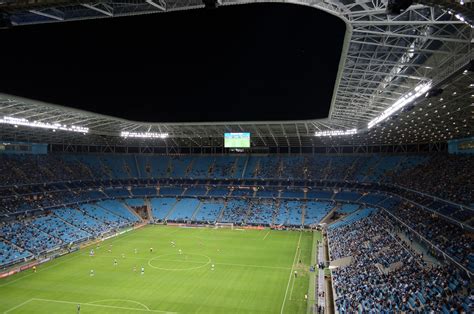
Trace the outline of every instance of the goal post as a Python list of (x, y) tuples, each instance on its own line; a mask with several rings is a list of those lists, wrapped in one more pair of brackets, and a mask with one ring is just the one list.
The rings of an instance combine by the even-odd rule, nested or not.
[(232, 229), (233, 231), (234, 227), (234, 224), (232, 223), (215, 223), (215, 229), (225, 228), (228, 229)]

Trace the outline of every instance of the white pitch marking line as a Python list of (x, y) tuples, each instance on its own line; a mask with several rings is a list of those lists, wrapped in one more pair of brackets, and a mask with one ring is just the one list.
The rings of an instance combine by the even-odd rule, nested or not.
[(132, 300), (120, 299), (103, 299), (105, 300), (101, 300), (90, 302), (90, 304), (94, 304), (108, 302), (116, 302), (114, 301), (128, 302), (136, 304), (141, 306), (145, 309), (149, 311), (151, 310), (144, 304), (137, 301)]
[[(289, 300), (292, 300), (292, 295), (296, 278), (294, 278), (292, 282), (292, 287), (291, 287)], [(301, 253), (301, 249), (298, 250), (297, 260), (299, 260)]]
[[(61, 261), (59, 261), (56, 263), (43, 268), (39, 268), (37, 271), (38, 273), (41, 272), (45, 271), (49, 269), (72, 260), (76, 259), (82, 255), (77, 255)], [(3, 287), (28, 277), (35, 275), (35, 273), (30, 273), (16, 279), (0, 284), (0, 287)], [(64, 256), (67, 257), (68, 255)], [(53, 261), (48, 261), (51, 262)]]
[(297, 255), (299, 248), (302, 234), (301, 232), (299, 238), (298, 243), (296, 249), (294, 258), (292, 266), (290, 271), (289, 278), (287, 286), (285, 293), (284, 299), (282, 304), (280, 313), (283, 314), (283, 310), (286, 302), (286, 299), (289, 287), (293, 273), (293, 267), (294, 267), (297, 256)]
[(264, 237), (263, 240), (265, 240), (270, 233), (270, 230), (269, 230)]
[[(222, 262), (224, 263), (216, 262), (213, 264), (218, 265), (230, 266), (247, 267), (261, 268), (272, 269), (279, 269), (286, 270), (291, 269), (290, 267), (270, 266), (262, 265), (246, 264), (228, 263)], [(189, 263), (202, 264), (206, 262), (202, 261), (184, 260), (168, 259), (155, 259), (159, 261), (170, 262), (176, 262)], [(130, 257), (126, 257), (125, 259), (146, 260), (148, 261), (153, 258)], [(94, 258), (112, 258), (110, 259), (117, 258), (117, 259), (120, 257), (111, 256), (107, 256), (102, 255), (98, 256), (94, 256)], [(87, 254), (83, 254), (82, 256), (88, 256)]]
[(9, 310), (2, 312), (5, 314), (9, 313), (19, 308), (32, 301), (34, 299), (29, 299), (22, 303), (9, 309)]
[(49, 299), (34, 298), (30, 300), (37, 301), (52, 302), (56, 303), (69, 304), (73, 304), (77, 305), (77, 304), (97, 307), (110, 308), (121, 309), (135, 311), (149, 312), (160, 313), (165, 313), (176, 314), (176, 312), (171, 312), (159, 310), (144, 309), (134, 308), (116, 306), (108, 305), (104, 305), (89, 303), (74, 302), (66, 301), (55, 300)]

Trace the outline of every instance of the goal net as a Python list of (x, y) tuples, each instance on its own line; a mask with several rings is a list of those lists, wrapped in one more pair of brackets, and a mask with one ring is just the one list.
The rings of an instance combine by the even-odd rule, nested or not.
[(216, 229), (223, 228), (232, 229), (233, 231), (234, 227), (234, 224), (232, 223), (215, 223), (215, 227)]

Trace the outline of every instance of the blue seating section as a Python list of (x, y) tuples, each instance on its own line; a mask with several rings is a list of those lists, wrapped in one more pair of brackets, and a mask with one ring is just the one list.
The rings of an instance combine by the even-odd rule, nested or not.
[(195, 217), (194, 220), (200, 222), (208, 222), (206, 221), (212, 222), (216, 221), (219, 214), (224, 206), (224, 202), (221, 200), (210, 200), (206, 201), (203, 201), (197, 212)]
[(121, 155), (103, 155), (99, 157), (99, 158), (102, 165), (110, 175), (114, 178), (122, 179), (131, 177), (130, 176), (130, 175), (126, 170), (125, 163)]
[(377, 209), (375, 208), (370, 207), (366, 207), (346, 216), (345, 217), (330, 225), (329, 224), (329, 229), (332, 229), (342, 227), (350, 224), (354, 222), (362, 219), (366, 217), (367, 217), (373, 213), (377, 212)]
[(173, 157), (171, 158), (172, 166), (171, 177), (178, 178), (186, 177), (188, 168), (190, 165), (192, 158), (193, 157), (185, 156), (182, 156), (178, 157)]
[(122, 203), (116, 200), (105, 200), (107, 201), (102, 201), (97, 203), (98, 206), (102, 207), (107, 210), (132, 222), (138, 222), (139, 220), (136, 216), (129, 211)]
[(288, 202), (284, 202), (284, 208), (285, 206), (288, 210), (288, 217), (287, 224), (290, 225), (294, 226), (298, 226), (302, 225), (302, 209), (303, 205), (301, 202), (297, 201), (286, 201)]
[(92, 236), (91, 234), (72, 225), (52, 215), (38, 217), (32, 220), (32, 225), (38, 229), (61, 240), (65, 243), (74, 243), (88, 238)]
[(190, 187), (185, 191), (184, 195), (189, 196), (201, 196), (206, 194), (207, 190), (205, 187)]
[(125, 226), (130, 224), (130, 221), (103, 208), (97, 205), (93, 204), (83, 204), (78, 207), (85, 213), (85, 214), (92, 217), (97, 220), (102, 222), (111, 229), (114, 229)]
[(240, 223), (244, 223), (247, 215), (247, 211), (249, 210), (249, 205), (248, 201), (240, 199), (231, 199), (227, 201), (227, 204), (224, 210), (222, 218), (220, 222), (233, 223), (233, 222)]
[(359, 193), (357, 192), (343, 191), (338, 193), (337, 193), (334, 198), (334, 199), (338, 200), (347, 201), (355, 201), (359, 199), (362, 195)]
[(391, 209), (398, 206), (400, 204), (400, 200), (399, 198), (387, 197), (385, 200), (381, 201), (378, 205), (386, 209)]
[(236, 173), (233, 173), (234, 167), (236, 163), (236, 160), (238, 160), (241, 158), (235, 157), (222, 156), (224, 157), (214, 158), (213, 169), (211, 177), (216, 178), (222, 179), (225, 178), (240, 178), (241, 176), (241, 171), (239, 176), (238, 170)]
[(271, 225), (273, 221), (274, 217), (277, 213), (278, 209), (275, 203), (271, 200), (262, 200), (257, 202), (253, 204), (252, 209), (248, 214), (246, 222), (247, 224), (262, 225)]
[(6, 239), (12, 243), (29, 251), (36, 255), (60, 246), (63, 242), (58, 238), (56, 238), (34, 227), (31, 221), (18, 222), (8, 223), (2, 226), (0, 230), (0, 237)]
[(173, 210), (168, 217), (168, 220), (177, 221), (186, 221), (191, 219), (198, 206), (201, 202), (197, 199), (193, 198), (185, 198), (178, 200)]
[(114, 198), (119, 197), (129, 197), (130, 195), (129, 191), (127, 189), (123, 188), (115, 188), (109, 189), (111, 188), (103, 190), (105, 191), (103, 192), (110, 197)]
[(151, 198), (150, 201), (152, 212), (153, 215), (155, 219), (160, 220), (161, 220), (165, 219), (167, 215), (174, 206), (176, 204), (177, 200), (174, 198)]
[(144, 199), (140, 198), (133, 198), (131, 199), (126, 199), (124, 200), (127, 205), (133, 207), (141, 207), (145, 205)]
[(350, 214), (354, 212), (358, 209), (360, 205), (356, 204), (344, 204), (336, 211), (343, 214)]
[(207, 195), (211, 196), (220, 197), (227, 196), (229, 194), (229, 190), (228, 189), (218, 188), (214, 188), (210, 190)]
[(282, 193), (281, 197), (292, 198), (304, 198), (304, 192), (301, 190), (284, 190)]
[(125, 170), (129, 178), (137, 178), (141, 177), (139, 175), (137, 166), (138, 164), (137, 160), (135, 159), (135, 155), (124, 155), (123, 158)]
[(320, 223), (323, 218), (330, 212), (333, 207), (333, 205), (329, 202), (324, 202), (322, 201), (318, 202), (312, 201), (310, 201), (306, 203), (304, 225), (308, 226)]
[(75, 226), (95, 236), (97, 236), (109, 230), (108, 226), (104, 224), (104, 222), (96, 219), (91, 216), (85, 214), (85, 212), (71, 208), (62, 208), (54, 210), (54, 214), (62, 219)]
[(213, 159), (212, 158), (204, 157), (195, 157), (192, 162), (192, 169), (191, 167), (189, 174), (188, 172), (188, 177), (195, 178), (200, 178), (209, 177), (209, 170), (213, 161)]
[(318, 190), (311, 190), (307, 192), (307, 198), (327, 199), (331, 199), (333, 197), (333, 193), (332, 191)]
[(358, 201), (364, 203), (372, 205), (376, 205), (387, 198), (387, 196), (379, 194), (370, 193), (361, 197)]
[(32, 256), (31, 253), (25, 250), (20, 249), (0, 240), (0, 268), (5, 265), (10, 264), (17, 262), (22, 261)]
[(135, 196), (146, 196), (148, 197), (153, 196), (157, 196), (157, 189), (154, 187), (146, 187), (138, 188), (140, 187), (136, 187), (132, 189), (132, 194)]
[(256, 195), (257, 197), (268, 198), (275, 198), (279, 196), (279, 194), (278, 190), (259, 190)]
[(234, 189), (231, 195), (236, 197), (243, 196), (247, 196), (249, 197), (253, 195), (254, 191), (251, 189)]
[(175, 196), (180, 195), (183, 193), (183, 189), (182, 188), (168, 187), (161, 187), (160, 190), (160, 195), (170, 195)]

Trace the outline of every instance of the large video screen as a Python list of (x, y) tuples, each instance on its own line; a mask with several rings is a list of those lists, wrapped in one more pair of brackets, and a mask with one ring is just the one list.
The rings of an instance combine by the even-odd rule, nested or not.
[(224, 147), (227, 148), (249, 148), (250, 146), (250, 133), (246, 132), (242, 133), (224, 133)]

